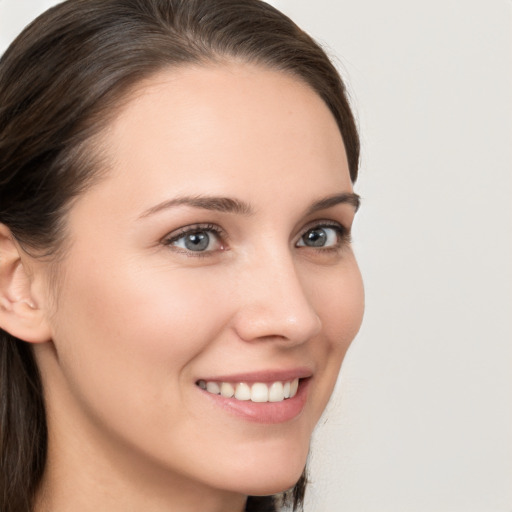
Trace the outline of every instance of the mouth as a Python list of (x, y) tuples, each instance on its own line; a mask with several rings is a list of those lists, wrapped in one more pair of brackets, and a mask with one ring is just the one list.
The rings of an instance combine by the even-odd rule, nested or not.
[(211, 404), (226, 412), (243, 420), (263, 424), (287, 423), (300, 417), (307, 403), (312, 374), (308, 369), (300, 371), (270, 372), (261, 372), (250, 374), (220, 377), (205, 378), (195, 381), (196, 387)]
[(299, 386), (300, 378), (295, 378), (290, 380), (276, 381), (270, 383), (260, 382), (251, 383), (246, 382), (212, 381), (200, 380), (195, 384), (202, 389), (214, 395), (219, 395), (225, 398), (241, 401), (249, 401), (257, 403), (274, 402), (282, 402), (296, 396)]

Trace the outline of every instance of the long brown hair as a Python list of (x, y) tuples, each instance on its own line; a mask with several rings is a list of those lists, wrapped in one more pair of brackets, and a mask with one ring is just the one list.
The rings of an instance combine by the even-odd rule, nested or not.
[[(63, 219), (72, 199), (83, 191), (99, 173), (99, 165), (91, 142), (117, 111), (123, 100), (135, 85), (163, 68), (230, 60), (255, 63), (291, 74), (308, 84), (326, 103), (338, 124), (346, 149), (352, 182), (358, 177), (359, 141), (356, 127), (341, 78), (321, 47), (282, 13), (260, 0), (68, 0), (49, 10), (29, 25), (10, 46), (0, 60), (0, 223), (5, 224), (23, 247), (37, 249), (38, 253), (55, 258), (64, 238)], [(29, 345), (0, 329), (0, 511), (5, 512), (29, 512), (45, 467), (47, 435), (42, 383)], [(278, 497), (249, 497), (246, 511), (273, 512), (285, 501), (297, 511), (303, 501), (306, 478), (304, 474), (292, 490)]]

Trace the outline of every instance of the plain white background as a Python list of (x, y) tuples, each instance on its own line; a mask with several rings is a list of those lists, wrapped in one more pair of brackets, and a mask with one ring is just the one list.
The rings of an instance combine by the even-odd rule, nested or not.
[[(512, 2), (508, 0), (431, 0), (427, 2), (404, 0), (277, 0), (271, 1), (326, 46), (346, 78), (361, 130), (363, 147), (361, 177), (356, 188), (364, 199), (355, 228), (355, 245), (366, 283), (367, 307), (364, 325), (345, 361), (337, 391), (314, 439), (311, 458), (311, 483), (306, 512), (512, 512)], [(28, 21), (55, 1), (0, 0), (0, 53)]]

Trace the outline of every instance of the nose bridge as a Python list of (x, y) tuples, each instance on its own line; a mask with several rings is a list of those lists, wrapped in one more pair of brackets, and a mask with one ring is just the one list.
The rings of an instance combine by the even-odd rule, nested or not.
[(248, 268), (244, 269), (244, 274), (246, 278), (242, 280), (240, 294), (241, 300), (237, 315), (236, 328), (240, 337), (247, 341), (268, 338), (274, 338), (285, 340), (289, 343), (302, 343), (319, 333), (321, 326), (321, 321), (301, 280), (290, 250), (281, 248), (255, 255)]

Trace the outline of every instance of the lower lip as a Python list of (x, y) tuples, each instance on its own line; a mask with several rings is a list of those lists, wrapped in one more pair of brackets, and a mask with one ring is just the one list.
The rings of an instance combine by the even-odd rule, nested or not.
[(278, 402), (262, 402), (242, 401), (213, 394), (199, 388), (198, 389), (208, 398), (218, 406), (230, 413), (246, 420), (257, 423), (270, 424), (284, 423), (292, 420), (300, 416), (306, 404), (308, 389), (310, 378), (299, 380), (299, 385), (297, 393), (294, 397)]

